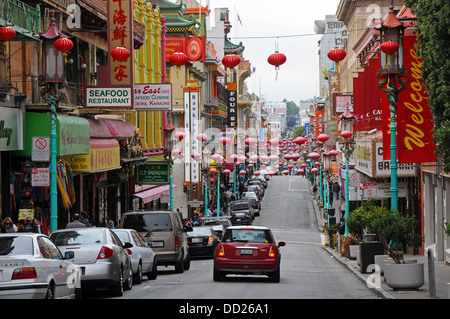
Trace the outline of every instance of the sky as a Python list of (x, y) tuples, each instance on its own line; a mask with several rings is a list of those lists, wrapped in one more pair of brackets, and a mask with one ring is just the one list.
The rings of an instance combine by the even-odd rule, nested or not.
[[(322, 36), (313, 32), (314, 20), (324, 20), (326, 15), (335, 15), (340, 0), (209, 0), (210, 8), (229, 8), (232, 27), (231, 31), (228, 35), (231, 41), (237, 45), (241, 40), (245, 48), (243, 56), (256, 70), (252, 76), (246, 80), (249, 92), (262, 96), (268, 101), (281, 101), (285, 99), (292, 101), (299, 105), (300, 101), (318, 96), (319, 61), (318, 52), (318, 42)], [(277, 80), (275, 68), (267, 62), (268, 57), (275, 52), (277, 46), (278, 51), (286, 55), (287, 61), (280, 67)], [(207, 0), (200, 1), (203, 6), (207, 5)], [(236, 18), (238, 14), (240, 21)], [(213, 17), (213, 10), (210, 16)]]

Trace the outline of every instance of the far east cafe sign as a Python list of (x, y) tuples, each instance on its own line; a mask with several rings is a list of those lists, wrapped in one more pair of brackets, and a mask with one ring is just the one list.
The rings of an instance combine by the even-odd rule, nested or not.
[[(141, 111), (169, 111), (173, 108), (171, 104), (172, 98), (172, 86), (170, 83), (166, 84), (134, 84), (134, 69), (133, 12), (133, 2), (130, 0), (108, 0), (108, 19), (107, 23), (108, 35), (108, 50), (109, 54), (108, 63), (108, 72), (107, 87), (86, 87), (86, 108), (124, 109), (133, 109)], [(118, 61), (113, 58), (111, 51), (117, 47), (125, 47), (130, 53), (130, 57), (124, 61)]]

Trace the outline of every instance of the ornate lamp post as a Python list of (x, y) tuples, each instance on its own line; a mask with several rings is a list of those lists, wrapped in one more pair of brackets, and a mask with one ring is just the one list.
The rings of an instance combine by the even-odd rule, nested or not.
[(376, 76), (381, 79), (379, 82), (379, 88), (387, 94), (387, 99), (390, 104), (389, 108), (391, 121), (390, 127), (391, 135), (391, 162), (390, 166), (391, 172), (391, 210), (398, 210), (398, 196), (397, 173), (397, 155), (396, 132), (396, 103), (399, 99), (399, 93), (405, 89), (406, 85), (406, 80), (404, 79), (407, 75), (404, 69), (403, 58), (403, 36), (405, 27), (401, 21), (396, 16), (394, 11), (393, 0), (391, 0), (389, 13), (387, 17), (376, 29), (380, 31), (381, 67)]
[[(355, 143), (353, 137), (353, 132), (354, 116), (348, 109), (340, 116), (341, 122), (341, 135), (343, 139), (341, 143), (341, 150), (345, 155), (346, 182), (345, 183), (345, 220), (347, 220), (349, 213), (349, 162), (350, 154), (354, 151)], [(344, 235), (345, 237), (349, 234), (347, 226), (347, 223), (345, 223), (345, 231)]]
[(73, 42), (56, 27), (54, 12), (52, 9), (51, 14), (51, 22), (49, 27), (45, 33), (39, 35), (38, 38), (43, 41), (43, 80), (41, 84), (45, 87), (41, 90), (41, 94), (48, 104), (51, 115), (50, 153), (50, 219), (50, 231), (56, 230), (58, 226), (57, 201), (57, 161), (56, 139), (57, 135), (56, 128), (56, 112), (59, 101), (63, 96), (58, 89), (63, 87), (65, 79), (64, 68), (64, 58), (63, 53), (73, 48)]

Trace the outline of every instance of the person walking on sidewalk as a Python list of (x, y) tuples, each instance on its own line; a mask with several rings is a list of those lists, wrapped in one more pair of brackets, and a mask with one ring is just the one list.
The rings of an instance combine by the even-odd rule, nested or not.
[(338, 182), (334, 182), (332, 189), (334, 193), (335, 197), (335, 199), (339, 199), (340, 186), (339, 186)]

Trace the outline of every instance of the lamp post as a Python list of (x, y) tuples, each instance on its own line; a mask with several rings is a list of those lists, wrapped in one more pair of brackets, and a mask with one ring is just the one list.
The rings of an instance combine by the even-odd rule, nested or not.
[[(345, 155), (345, 169), (346, 173), (345, 192), (345, 221), (349, 216), (349, 162), (350, 154), (354, 151), (355, 143), (353, 139), (353, 132), (354, 116), (348, 109), (340, 116), (341, 122), (341, 135), (343, 139), (341, 143), (341, 150)], [(344, 234), (345, 238), (349, 234), (348, 230), (347, 223), (345, 223), (345, 232)]]
[(38, 38), (43, 41), (43, 80), (41, 83), (44, 87), (41, 91), (41, 95), (49, 105), (49, 109), (51, 117), (50, 152), (50, 233), (58, 228), (57, 199), (57, 163), (56, 159), (57, 155), (56, 142), (57, 135), (56, 128), (56, 112), (59, 101), (63, 96), (57, 89), (64, 86), (65, 77), (64, 70), (64, 58), (63, 53), (73, 48), (73, 42), (59, 30), (55, 23), (54, 10), (51, 10), (51, 22), (49, 27), (45, 33), (39, 35)]
[(405, 89), (407, 81), (403, 78), (408, 75), (404, 69), (403, 58), (403, 36), (405, 27), (401, 21), (397, 18), (394, 11), (393, 0), (391, 0), (388, 16), (380, 25), (375, 28), (380, 32), (381, 67), (376, 76), (381, 79), (379, 82), (379, 88), (386, 93), (390, 111), (390, 129), (391, 139), (390, 143), (391, 157), (391, 162), (390, 166), (391, 174), (391, 210), (398, 210), (398, 195), (397, 172), (396, 116), (396, 103), (399, 99), (399, 93)]

